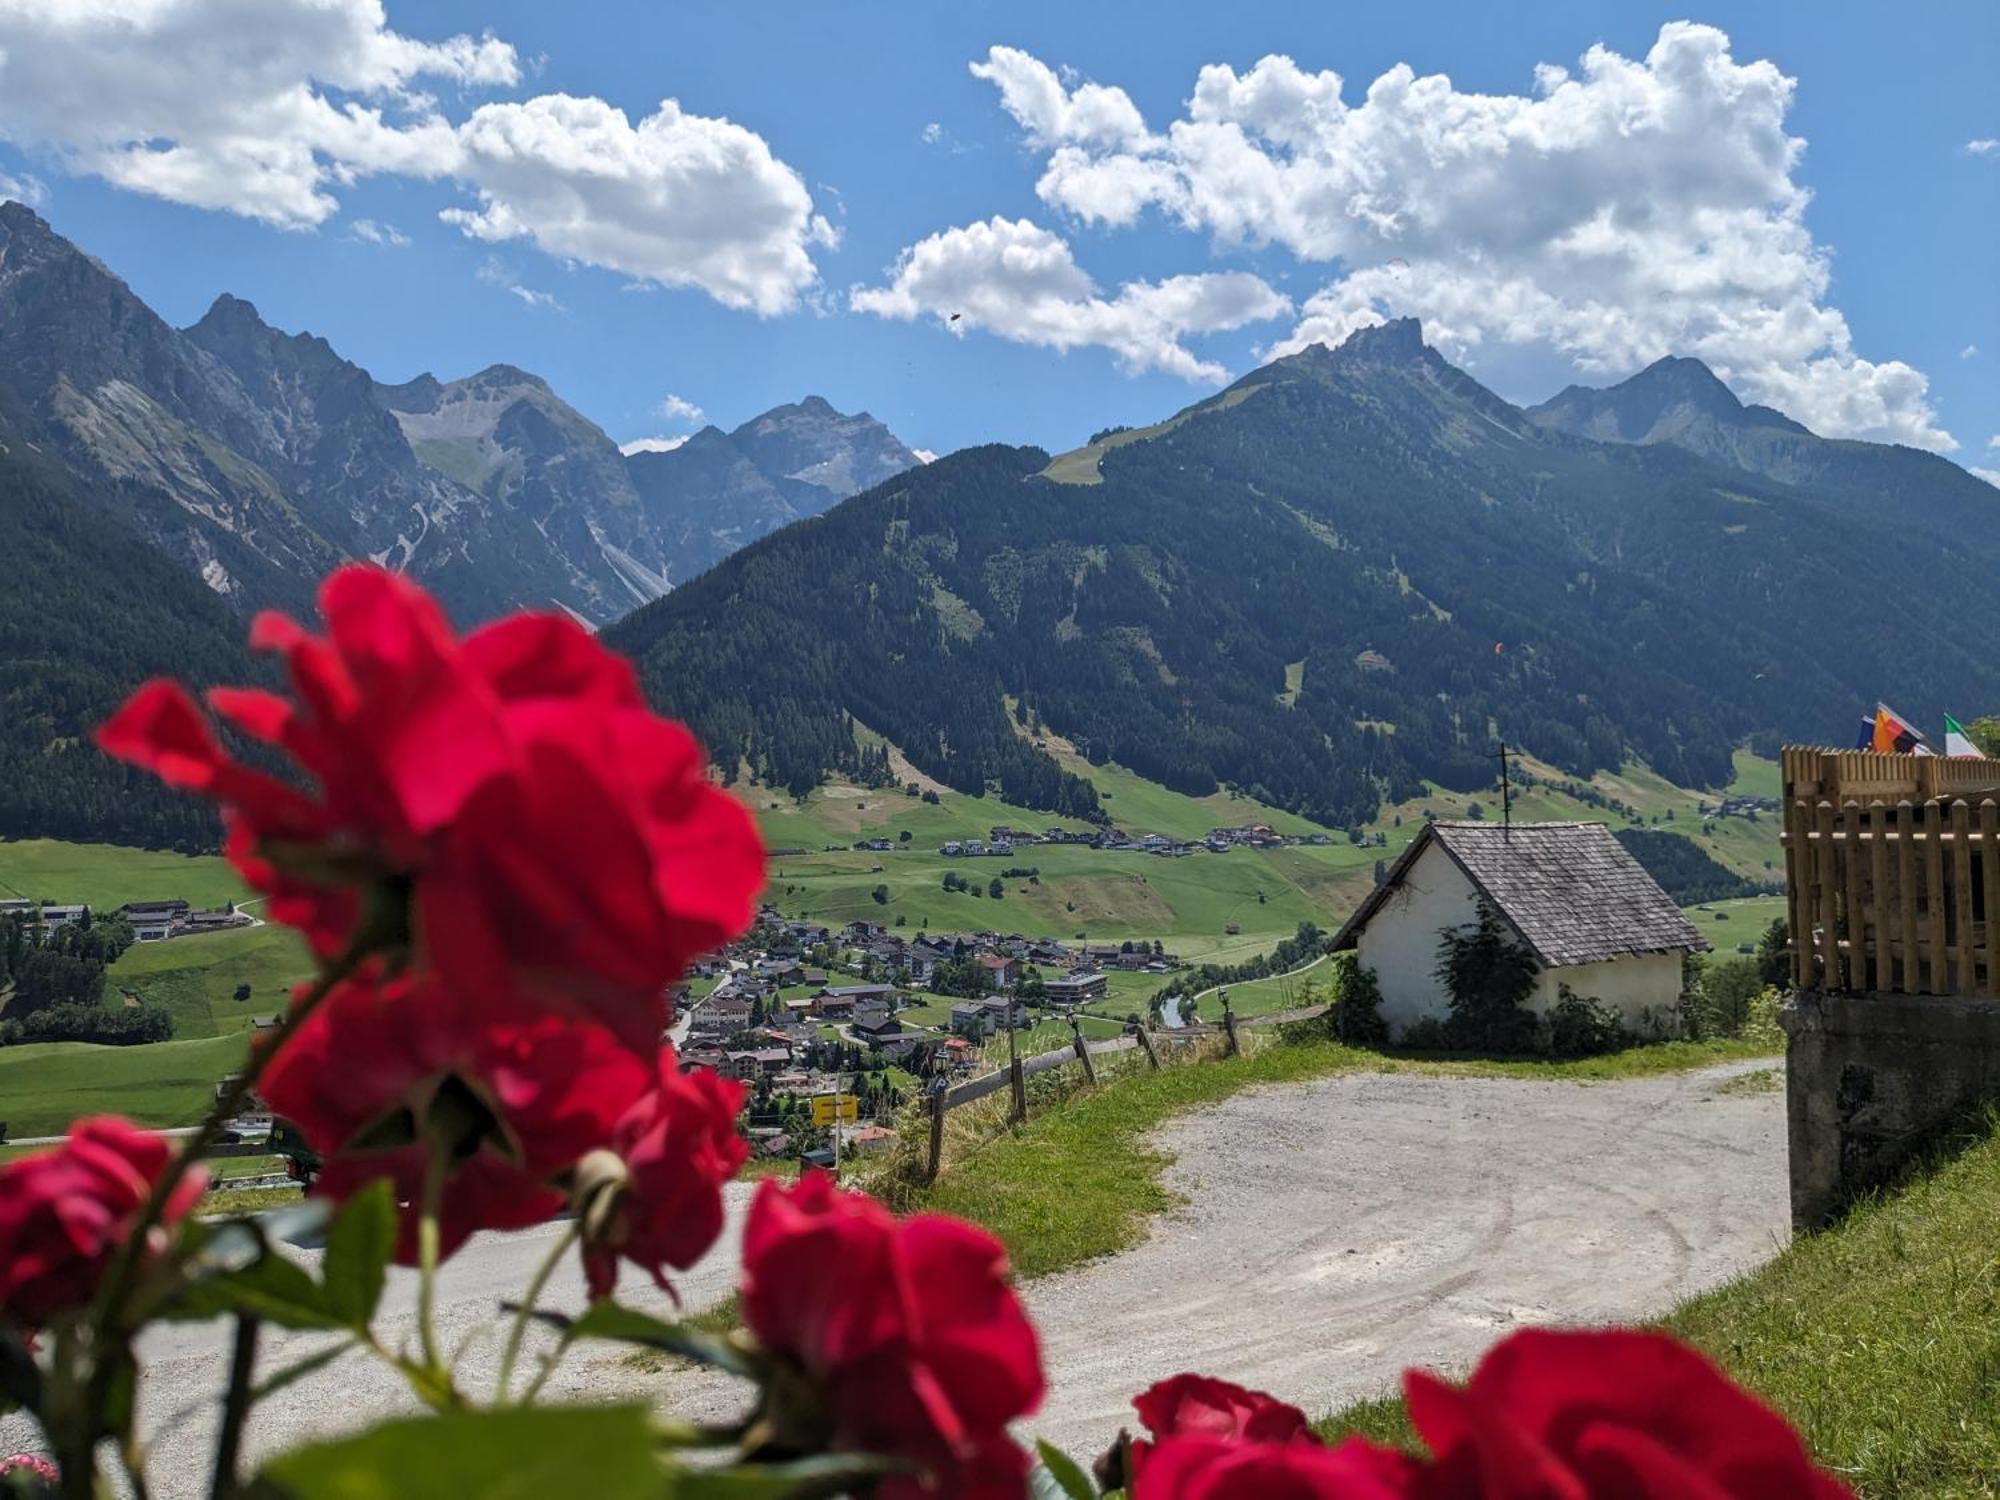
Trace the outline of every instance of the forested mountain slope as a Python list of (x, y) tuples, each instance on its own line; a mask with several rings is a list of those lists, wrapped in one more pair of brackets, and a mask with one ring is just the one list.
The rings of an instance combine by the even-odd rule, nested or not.
[(850, 717), (889, 737), (924, 771), (965, 790), (996, 782), (1017, 802), (1081, 812), (1089, 793), (1032, 746), (1031, 727), (1043, 722), (1085, 750), (1192, 793), (1221, 783), (1338, 826), (1430, 778), (1455, 789), (1487, 784), (1499, 735), (1577, 776), (1638, 756), (1684, 786), (1726, 782), (1731, 745), (1752, 734), (1826, 739), (1881, 694), (1924, 716), (2000, 694), (2000, 626), (1982, 606), (1989, 574), (1977, 556), (1853, 515), (1847, 497), (1781, 483), (1672, 445), (1599, 442), (1550, 430), (1445, 362), (1406, 320), (1274, 363), (1170, 422), (1055, 461), (1033, 449), (972, 449), (911, 472), (752, 546), (606, 633), (637, 658), (656, 702), (691, 719), (721, 762), (800, 789), (857, 760)]
[(9, 414), (0, 409), (0, 837), (36, 836), (110, 841), (196, 851), (214, 847), (220, 831), (208, 803), (170, 790), (157, 780), (100, 755), (87, 735), (144, 677), (167, 673), (201, 684), (253, 681), (257, 674), (243, 647), (244, 626), (207, 587), (118, 521), (76, 496), (71, 475), (30, 449)]

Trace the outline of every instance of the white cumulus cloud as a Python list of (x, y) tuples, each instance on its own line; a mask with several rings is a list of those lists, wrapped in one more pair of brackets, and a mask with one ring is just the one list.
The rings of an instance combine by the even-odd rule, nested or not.
[(2000, 153), (2000, 138), (1976, 138), (1968, 141), (1963, 149), (1969, 154), (1983, 156)]
[(1199, 358), (1181, 342), (1187, 336), (1230, 330), (1290, 311), (1290, 301), (1257, 277), (1246, 273), (1214, 273), (1126, 283), (1110, 298), (1103, 295), (1062, 238), (1031, 222), (999, 217), (945, 230), (905, 249), (885, 286), (854, 289), (849, 302), (856, 310), (899, 320), (933, 316), (956, 335), (978, 328), (1013, 341), (1061, 350), (1093, 345), (1110, 350), (1126, 370), (1135, 373), (1157, 369), (1196, 381), (1220, 383), (1228, 374), (1219, 364)]
[(2000, 489), (2000, 470), (1989, 469), (1977, 467), (1970, 467), (1969, 472), (1988, 483)]
[(689, 433), (667, 437), (647, 437), (633, 440), (620, 445), (620, 452), (627, 456), (643, 453), (661, 453), (673, 451), (689, 441)]
[(1122, 89), (1090, 82), (1073, 88), (1038, 58), (1001, 46), (971, 65), (1046, 158), (1036, 191), (1045, 202), (1087, 224), (1126, 227), (1152, 211), (1226, 249), (1280, 247), (1303, 262), (1334, 263), (1337, 274), (1305, 302), (1281, 353), (1396, 315), (1420, 315), (1429, 338), (1460, 359), (1486, 343), (1554, 347), (1588, 377), (1617, 378), (1669, 352), (1700, 357), (1747, 397), (1782, 408), (1820, 432), (1949, 450), (1957, 445), (1932, 411), (1926, 376), (1903, 361), (1862, 358), (1844, 316), (1830, 303), (1830, 258), (1805, 224), (1809, 193), (1794, 177), (1805, 143), (1785, 131), (1796, 83), (1768, 61), (1737, 62), (1722, 31), (1680, 21), (1666, 25), (1643, 59), (1593, 46), (1573, 73), (1545, 63), (1523, 94), (1475, 94), (1399, 63), (1350, 102), (1343, 78), (1270, 55), (1244, 73), (1222, 64), (1202, 68), (1182, 117), (1154, 131)]
[(526, 237), (544, 250), (666, 286), (696, 286), (726, 306), (770, 314), (789, 310), (818, 277), (809, 249), (838, 243), (836, 233), (814, 207), (799, 174), (775, 157), (762, 137), (728, 120), (685, 114), (672, 99), (636, 123), (603, 100), (558, 94), (480, 107), (457, 134), (465, 156), (461, 172), (481, 199), (478, 210), (447, 210), (444, 217), (478, 239), (495, 242)]
[(704, 412), (699, 405), (676, 394), (669, 393), (654, 408), (659, 415), (669, 420), (697, 423), (703, 420)]
[(818, 282), (811, 251), (834, 240), (799, 176), (755, 132), (726, 120), (686, 114), (670, 100), (636, 122), (603, 100), (556, 94), (486, 104), (455, 120), (439, 95), (516, 87), (524, 71), (513, 46), (492, 36), (423, 41), (393, 30), (381, 0), (0, 0), (0, 139), (47, 150), (69, 170), (182, 204), (242, 214), (289, 230), (321, 226), (339, 210), (338, 192), (367, 175), (450, 181), (471, 194), (474, 205), (445, 215), (469, 235), (488, 242), (524, 239), (550, 253), (664, 286), (698, 288), (729, 306), (773, 314), (790, 308)]

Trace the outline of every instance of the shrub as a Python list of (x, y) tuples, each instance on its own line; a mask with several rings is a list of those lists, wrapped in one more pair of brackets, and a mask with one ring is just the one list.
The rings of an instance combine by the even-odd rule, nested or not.
[(173, 1016), (164, 1006), (149, 1003), (133, 1007), (108, 1008), (90, 1003), (64, 1003), (0, 1022), (0, 1045), (62, 1041), (76, 1041), (110, 1045), (134, 1045), (170, 1040), (174, 1027)]
[(1533, 991), (1538, 967), (1532, 954), (1516, 941), (1490, 902), (1480, 901), (1476, 920), (1464, 927), (1441, 930), (1436, 975), (1449, 997), (1451, 1013), (1445, 1029), (1451, 1050), (1509, 1053), (1537, 1051), (1539, 1026), (1536, 1017), (1521, 1005)]
[(1615, 1052), (1633, 1043), (1634, 1037), (1617, 1014), (1595, 997), (1578, 996), (1566, 983), (1559, 986), (1557, 1004), (1548, 1012), (1546, 1046), (1549, 1056), (1560, 1059), (1581, 1058)]
[(1765, 988), (1759, 963), (1755, 958), (1735, 957), (1708, 964), (1703, 972), (1698, 1012), (1702, 1036), (1740, 1038), (1751, 1019), (1753, 1003)]

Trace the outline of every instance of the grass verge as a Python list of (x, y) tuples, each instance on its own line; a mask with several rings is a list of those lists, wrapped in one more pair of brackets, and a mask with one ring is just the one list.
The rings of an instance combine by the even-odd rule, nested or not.
[[(1989, 1120), (1959, 1151), (1942, 1153), (1899, 1190), (1876, 1196), (1831, 1229), (1801, 1237), (1764, 1268), (1685, 1303), (1662, 1320), (1662, 1326), (1696, 1345), (1789, 1416), (1821, 1461), (1875, 1500), (1948, 1500), (2000, 1494), (2000, 1195), (2000, 1126)], [(1381, 1399), (1346, 1409), (1321, 1424), (1328, 1435), (1353, 1431), (1405, 1445), (1413, 1441), (1399, 1400)]]

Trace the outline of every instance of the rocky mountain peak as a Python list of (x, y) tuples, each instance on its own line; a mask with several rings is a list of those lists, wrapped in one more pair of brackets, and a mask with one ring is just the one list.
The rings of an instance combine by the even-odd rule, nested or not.
[(1530, 418), (1543, 426), (1600, 441), (1631, 443), (1674, 442), (1710, 452), (1716, 439), (1699, 436), (1761, 427), (1806, 436), (1806, 428), (1770, 408), (1745, 404), (1701, 359), (1668, 355), (1621, 382), (1603, 389), (1572, 385), (1547, 402), (1529, 409)]
[(1355, 330), (1338, 346), (1337, 353), (1352, 358), (1361, 358), (1383, 362), (1398, 362), (1422, 358), (1426, 351), (1420, 320), (1413, 317), (1404, 317)]

